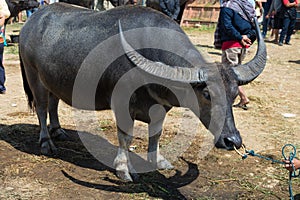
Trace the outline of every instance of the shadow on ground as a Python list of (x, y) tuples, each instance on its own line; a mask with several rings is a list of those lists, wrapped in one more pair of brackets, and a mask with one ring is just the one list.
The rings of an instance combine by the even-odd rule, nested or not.
[(300, 194), (298, 194), (294, 196), (294, 200), (300, 200)]
[[(86, 181), (79, 180), (65, 171), (62, 171), (63, 175), (73, 182), (82, 186), (101, 190), (125, 193), (148, 193), (149, 196), (164, 199), (187, 199), (178, 189), (196, 180), (199, 175), (199, 171), (196, 164), (183, 160), (187, 164), (188, 168), (184, 174), (180, 171), (177, 170), (174, 176), (168, 178), (166, 177), (158, 171), (139, 174), (139, 178), (133, 183), (127, 183), (120, 181), (117, 179), (105, 178), (104, 180), (108, 184), (97, 184)], [(94, 144), (98, 144), (99, 153), (103, 156), (109, 156), (111, 160), (107, 162), (112, 162), (117, 152), (117, 147), (108, 142), (107, 140), (97, 135), (85, 132), (78, 133), (77, 131), (68, 129), (66, 131), (71, 137), (69, 141), (53, 141), (58, 149), (58, 153), (53, 158), (62, 160), (76, 165), (85, 168), (93, 169), (99, 171), (108, 171), (112, 173), (116, 173), (114, 169), (100, 162), (92, 155), (90, 153), (83, 144), (80, 138), (83, 137), (89, 141), (93, 141)], [(22, 124), (6, 125), (0, 124), (0, 139), (8, 143), (16, 149), (20, 151), (35, 155), (40, 155), (39, 138), (39, 128), (37, 125), (27, 124)], [(140, 163), (149, 164), (149, 163), (135, 154), (134, 156)]]
[[(205, 45), (197, 44), (196, 47), (201, 48), (211, 49), (215, 49), (216, 50), (214, 46), (212, 45)], [(222, 56), (222, 52), (220, 51), (215, 52), (217, 51), (210, 51), (206, 53), (209, 53), (207, 54), (213, 55)]]
[(299, 64), (300, 64), (300, 60), (289, 60), (288, 62)]

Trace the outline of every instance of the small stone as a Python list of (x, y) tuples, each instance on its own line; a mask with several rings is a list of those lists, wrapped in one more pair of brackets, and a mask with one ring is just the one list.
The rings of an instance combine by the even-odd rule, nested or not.
[(14, 188), (12, 187), (6, 187), (5, 190), (10, 191), (14, 190)]

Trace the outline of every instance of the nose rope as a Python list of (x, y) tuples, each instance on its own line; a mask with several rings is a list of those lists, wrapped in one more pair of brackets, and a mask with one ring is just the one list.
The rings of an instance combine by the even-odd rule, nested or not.
[(241, 159), (245, 159), (249, 157), (247, 156), (253, 156), (258, 157), (262, 159), (269, 160), (267, 161), (272, 161), (272, 163), (285, 164), (283, 161), (278, 160), (268, 157), (260, 155), (254, 152), (254, 150), (247, 150), (245, 145), (243, 143), (241, 147), (243, 151), (244, 152), (240, 152), (234, 145), (234, 150), (243, 158)]
[[(296, 157), (296, 148), (294, 145), (290, 144), (287, 144), (282, 147), (282, 155), (284, 159), (285, 160), (289, 160), (289, 161), (292, 165), (292, 170), (289, 174), (289, 190), (290, 200), (294, 200), (294, 197), (292, 189), (292, 178), (295, 178), (300, 176), (300, 168), (297, 175), (293, 162), (292, 164), (292, 160)], [(253, 156), (270, 161), (272, 161), (272, 163), (285, 164), (286, 164), (285, 162), (261, 155), (254, 152), (254, 150), (247, 150), (245, 145), (243, 143), (241, 147), (242, 151), (243, 152), (239, 151), (234, 145), (234, 150), (241, 156), (243, 160), (247, 158), (249, 157), (247, 156)], [(289, 154), (289, 157), (287, 157), (285, 151), (287, 147), (291, 147), (293, 151), (292, 150)]]

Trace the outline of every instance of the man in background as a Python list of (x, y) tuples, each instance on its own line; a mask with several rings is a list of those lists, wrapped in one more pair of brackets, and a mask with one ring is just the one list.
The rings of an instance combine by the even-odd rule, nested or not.
[(162, 10), (162, 12), (169, 16), (170, 17), (174, 20), (178, 22), (178, 18), (177, 20), (180, 10), (180, 4), (179, 0), (160, 0), (160, 6)]

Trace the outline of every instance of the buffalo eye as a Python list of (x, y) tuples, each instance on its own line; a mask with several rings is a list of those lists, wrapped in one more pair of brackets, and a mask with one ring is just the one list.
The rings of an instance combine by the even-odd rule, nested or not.
[(205, 88), (202, 93), (203, 97), (208, 100), (211, 101), (210, 93), (209, 92), (207, 88)]

